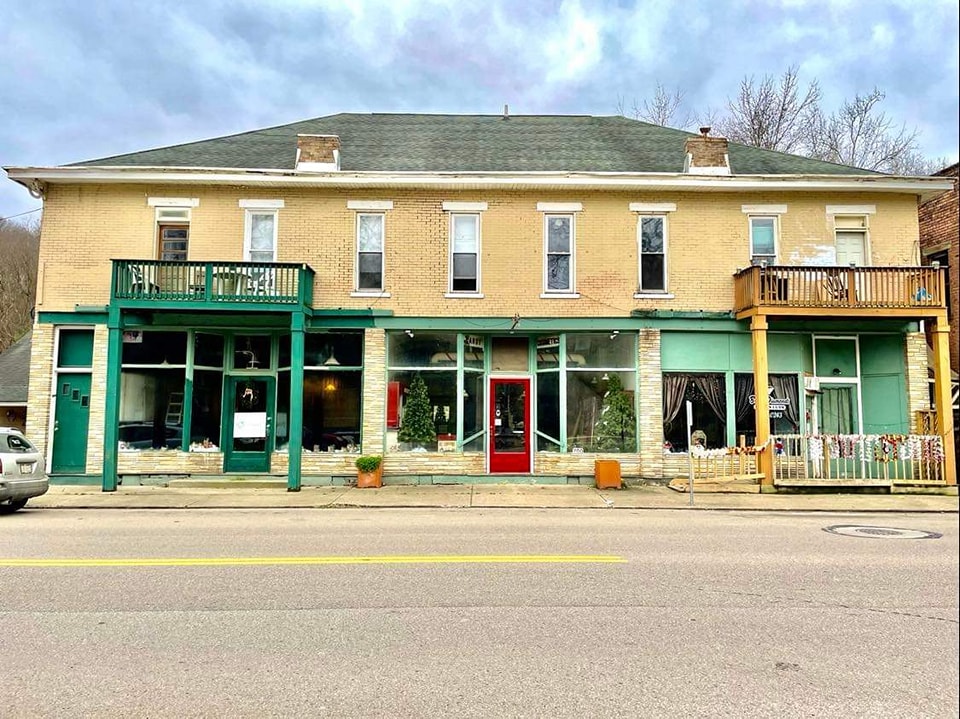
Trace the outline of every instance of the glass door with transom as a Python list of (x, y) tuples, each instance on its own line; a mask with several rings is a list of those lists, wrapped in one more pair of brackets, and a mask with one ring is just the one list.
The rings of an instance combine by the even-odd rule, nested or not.
[(234, 376), (227, 379), (227, 390), (225, 400), (224, 443), (224, 472), (268, 472), (270, 468), (270, 457), (274, 442), (274, 432), (273, 421), (276, 402), (276, 379), (271, 376), (239, 377)]
[(529, 473), (531, 469), (531, 427), (530, 382), (529, 378), (491, 378), (490, 383), (490, 394), (489, 443), (488, 447), (489, 469), (490, 473)]

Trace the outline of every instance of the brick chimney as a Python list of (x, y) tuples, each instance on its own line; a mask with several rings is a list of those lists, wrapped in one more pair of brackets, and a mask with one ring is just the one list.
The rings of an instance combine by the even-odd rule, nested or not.
[(684, 148), (685, 152), (684, 172), (689, 174), (712, 175), (730, 175), (730, 171), (728, 151), (728, 141), (721, 137), (709, 137), (710, 127), (700, 127), (701, 137), (691, 137), (686, 140)]
[(297, 142), (296, 171), (321, 172), (336, 171), (340, 169), (340, 138), (335, 135), (325, 135), (297, 134)]

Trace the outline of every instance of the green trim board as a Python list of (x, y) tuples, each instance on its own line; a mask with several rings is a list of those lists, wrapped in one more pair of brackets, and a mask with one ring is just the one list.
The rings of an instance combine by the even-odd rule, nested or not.
[(37, 321), (39, 324), (72, 325), (102, 325), (107, 323), (108, 317), (108, 312), (105, 308), (103, 311), (50, 312), (40, 312), (37, 316)]

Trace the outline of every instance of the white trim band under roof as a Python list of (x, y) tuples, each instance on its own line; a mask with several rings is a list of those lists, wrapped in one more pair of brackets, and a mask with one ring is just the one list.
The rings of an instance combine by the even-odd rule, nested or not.
[(559, 172), (506, 173), (502, 172), (427, 173), (419, 172), (349, 172), (318, 174), (299, 174), (289, 169), (252, 170), (213, 168), (100, 167), (5, 167), (9, 178), (30, 188), (32, 181), (59, 183), (127, 183), (234, 184), (270, 186), (347, 187), (383, 188), (406, 187), (473, 189), (498, 188), (645, 188), (661, 190), (747, 191), (758, 190), (799, 191), (866, 191), (917, 194), (927, 200), (953, 188), (953, 179), (875, 175), (762, 175), (694, 176), (675, 173)]

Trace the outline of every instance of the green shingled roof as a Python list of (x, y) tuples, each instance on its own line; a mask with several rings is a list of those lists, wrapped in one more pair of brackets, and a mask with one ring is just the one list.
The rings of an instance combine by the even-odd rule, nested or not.
[[(125, 166), (272, 169), (295, 169), (296, 134), (327, 134), (341, 137), (341, 171), (432, 172), (534, 172), (539, 171), (680, 173), (684, 166), (684, 141), (693, 134), (617, 116), (527, 116), (399, 114), (351, 114), (347, 112), (229, 136), (76, 163), (71, 166)], [(875, 173), (798, 156), (730, 143), (729, 152), (731, 171), (739, 175), (827, 174), (840, 175)]]

